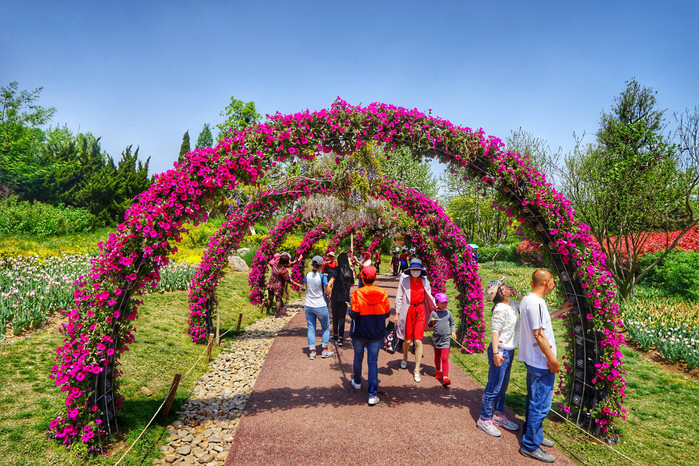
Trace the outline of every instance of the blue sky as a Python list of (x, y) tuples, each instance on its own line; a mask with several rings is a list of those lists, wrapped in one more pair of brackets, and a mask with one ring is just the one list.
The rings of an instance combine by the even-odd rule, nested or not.
[(503, 139), (520, 127), (568, 152), (574, 146), (573, 132), (594, 135), (602, 110), (608, 110), (631, 77), (658, 91), (658, 100), (672, 122), (672, 112), (699, 105), (699, 1), (478, 2), (352, 1), (157, 1), (121, 2), (5, 0), (0, 11), (0, 86), (17, 80), (23, 90), (44, 86), (39, 104), (58, 109), (52, 123), (101, 137), (103, 149), (117, 159), (127, 145), (140, 146), (141, 157), (151, 156), (151, 173), (167, 170), (177, 158), (184, 131), (189, 130), (193, 144), (204, 123), (218, 124), (231, 96), (255, 103), (260, 114), (327, 108), (338, 95), (354, 105), (378, 101), (423, 110), (461, 125), (478, 128)]

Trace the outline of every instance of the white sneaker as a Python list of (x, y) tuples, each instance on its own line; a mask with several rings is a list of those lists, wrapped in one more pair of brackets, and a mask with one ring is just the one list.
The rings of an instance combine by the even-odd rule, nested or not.
[(492, 419), (490, 420), (484, 420), (479, 418), (477, 422), (477, 426), (484, 431), (490, 435), (496, 437), (500, 437), (501, 433), (494, 424)]
[(379, 399), (377, 396), (373, 396), (375, 397), (370, 397), (368, 400), (368, 404), (372, 406), (378, 404), (380, 400)]
[(408, 364), (406, 360), (401, 360), (400, 367), (403, 369), (407, 368), (407, 364)]
[(361, 383), (355, 383), (354, 379), (351, 379), (351, 383), (354, 388), (358, 390), (361, 389)]
[(418, 382), (418, 384), (421, 380), (419, 372), (415, 372), (414, 374), (414, 378), (415, 382)]
[(514, 431), (518, 430), (519, 426), (515, 423), (509, 420), (505, 414), (500, 415), (494, 414), (492, 419), (493, 423), (497, 426), (502, 427), (510, 431)]

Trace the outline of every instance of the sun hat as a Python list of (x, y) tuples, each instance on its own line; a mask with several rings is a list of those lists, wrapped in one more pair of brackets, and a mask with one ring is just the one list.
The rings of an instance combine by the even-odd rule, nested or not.
[(372, 266), (367, 266), (361, 269), (360, 275), (363, 281), (372, 281), (376, 279), (377, 274), (376, 269)]
[(438, 302), (449, 302), (448, 295), (447, 297), (446, 293), (437, 293), (435, 296), (435, 301)]
[(427, 272), (423, 267), (422, 265), (422, 261), (419, 259), (412, 259), (409, 266), (406, 270), (405, 274), (410, 274), (410, 270), (421, 270), (421, 276), (426, 276)]
[(485, 294), (485, 299), (488, 301), (493, 302), (499, 288), (504, 284), (505, 278), (503, 275), (500, 280), (491, 281), (487, 284)]
[(324, 261), (322, 257), (320, 256), (314, 256), (312, 259), (312, 265), (323, 265), (324, 263)]

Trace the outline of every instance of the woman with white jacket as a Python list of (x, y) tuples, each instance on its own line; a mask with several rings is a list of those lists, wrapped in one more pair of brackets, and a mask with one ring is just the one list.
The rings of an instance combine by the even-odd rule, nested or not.
[(422, 266), (422, 262), (418, 259), (413, 259), (408, 268), (400, 277), (395, 302), (396, 316), (395, 320), (397, 337), (404, 340), (403, 349), (403, 358), (401, 362), (401, 368), (407, 368), (407, 361), (411, 340), (415, 347), (415, 367), (413, 372), (415, 382), (420, 382), (420, 369), (423, 349), (422, 342), (428, 317), (437, 307), (431, 292), (431, 287), (426, 275), (426, 271)]

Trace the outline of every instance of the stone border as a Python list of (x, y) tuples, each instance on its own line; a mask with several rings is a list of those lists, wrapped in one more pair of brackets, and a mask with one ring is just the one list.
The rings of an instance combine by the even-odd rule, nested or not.
[(153, 461), (154, 465), (180, 464), (185, 465), (203, 464), (212, 466), (224, 464), (239, 421), (272, 342), (281, 329), (296, 315), (303, 302), (302, 298), (288, 304), (289, 312), (282, 318), (266, 317), (248, 326), (243, 334), (230, 343), (229, 347), (223, 350), (211, 364), (208, 372), (199, 378), (191, 396), (186, 402), (179, 414), (179, 418), (167, 427), (169, 434), (168, 443), (160, 448), (162, 456)]

